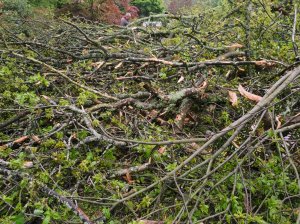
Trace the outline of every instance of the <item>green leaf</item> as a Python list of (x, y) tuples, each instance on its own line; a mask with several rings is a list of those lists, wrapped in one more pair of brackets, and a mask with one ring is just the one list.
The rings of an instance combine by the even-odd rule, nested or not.
[(107, 218), (105, 219), (109, 219), (111, 217), (110, 210), (109, 208), (103, 208), (102, 211), (103, 215)]
[(177, 162), (175, 162), (170, 164), (169, 163), (166, 167), (167, 172), (168, 171), (172, 171), (173, 170), (177, 167)]
[(21, 213), (19, 214), (12, 219), (12, 221), (16, 222), (14, 223), (17, 224), (25, 224), (26, 220), (25, 219), (24, 214)]
[(200, 211), (204, 214), (208, 214), (208, 212), (209, 206), (204, 204), (200, 204), (199, 209), (200, 207)]
[(49, 224), (51, 220), (50, 214), (49, 216), (48, 214), (47, 217), (46, 215), (42, 223), (43, 224)]
[(167, 78), (167, 74), (163, 72), (160, 72), (159, 75), (160, 78), (165, 79)]
[(35, 209), (33, 213), (35, 213), (33, 214), (38, 216), (43, 214), (45, 212), (43, 210), (39, 209)]

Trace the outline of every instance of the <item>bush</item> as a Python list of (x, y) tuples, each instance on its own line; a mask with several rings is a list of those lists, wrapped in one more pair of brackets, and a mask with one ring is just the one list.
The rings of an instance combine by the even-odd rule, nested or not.
[(69, 0), (29, 0), (29, 3), (33, 6), (38, 7), (42, 7), (59, 8), (63, 6), (63, 5), (70, 2)]
[(141, 12), (140, 13), (141, 16), (149, 16), (151, 12), (152, 13), (159, 13), (163, 12), (164, 8), (161, 0), (133, 0), (132, 2), (131, 0), (131, 5), (133, 5), (139, 8)]
[(27, 17), (25, 16), (27, 16), (31, 13), (32, 9), (30, 5), (27, 0), (2, 0), (3, 6), (3, 11), (13, 11), (17, 13), (21, 16)]

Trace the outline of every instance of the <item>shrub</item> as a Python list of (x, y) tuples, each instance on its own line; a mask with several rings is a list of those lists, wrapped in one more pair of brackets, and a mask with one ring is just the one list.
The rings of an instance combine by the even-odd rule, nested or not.
[(69, 0), (28, 0), (29, 4), (36, 7), (42, 7), (59, 8), (63, 6), (63, 5), (70, 2)]
[(2, 0), (3, 6), (3, 11), (13, 11), (17, 13), (21, 16), (27, 17), (25, 16), (27, 16), (31, 13), (32, 9), (30, 5), (27, 0)]

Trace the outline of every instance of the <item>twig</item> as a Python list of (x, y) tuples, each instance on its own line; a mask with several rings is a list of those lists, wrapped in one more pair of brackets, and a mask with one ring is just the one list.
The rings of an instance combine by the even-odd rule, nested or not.
[(2, 123), (0, 123), (0, 130), (19, 120), (28, 115), (29, 113), (30, 115), (30, 111), (28, 110), (29, 111), (25, 111), (20, 113), (13, 117)]
[(295, 41), (296, 28), (297, 22), (297, 4), (295, 4), (294, 9), (295, 7), (294, 14), (294, 19), (293, 23), (292, 38), (293, 48), (295, 55), (296, 60), (299, 60), (300, 59), (298, 53), (298, 47)]
[(96, 90), (84, 85), (77, 82), (73, 80), (66, 75), (62, 72), (56, 69), (50, 65), (38, 60), (34, 58), (25, 56), (17, 53), (12, 52), (12, 54), (19, 57), (24, 58), (39, 64), (44, 66), (51, 70), (75, 85), (81, 88), (96, 94), (105, 98), (113, 100), (117, 100), (117, 98), (107, 95), (109, 94), (103, 93), (102, 93)]
[(88, 41), (97, 47), (102, 50), (106, 57), (108, 56), (108, 53), (106, 49), (99, 44), (101, 43), (96, 42), (98, 41), (92, 40), (92, 39), (88, 37), (86, 33), (81, 30), (83, 29), (81, 29), (76, 25), (68, 21), (61, 19), (61, 20), (67, 24), (71, 25), (72, 26), (78, 30), (86, 39)]
[[(86, 112), (86, 111), (80, 109), (73, 105), (69, 105), (68, 108), (73, 111), (79, 113), (83, 116), (83, 119), (85, 123), (90, 131), (95, 137), (93, 140), (104, 141), (111, 143), (117, 146), (125, 146), (126, 144), (125, 142), (117, 141), (113, 140), (115, 139), (107, 138), (107, 137), (100, 134), (93, 128), (90, 118)], [(80, 145), (83, 143), (79, 143)], [(85, 144), (87, 142), (86, 140)]]
[(178, 166), (172, 171), (166, 174), (164, 177), (143, 189), (134, 193), (127, 197), (122, 199), (113, 206), (112, 206), (111, 210), (115, 209), (117, 205), (138, 195), (151, 189), (163, 181), (168, 179), (176, 173), (183, 167), (186, 165), (194, 158), (204, 150), (218, 139), (223, 136), (231, 130), (238, 127), (252, 119), (255, 114), (265, 107), (287, 86), (297, 77), (299, 76), (300, 72), (300, 65), (293, 70), (289, 72), (274, 84), (271, 88), (265, 95), (259, 103), (251, 110), (243, 116), (216, 134), (209, 140)]
[(151, 163), (149, 162), (143, 164), (136, 166), (135, 166), (128, 168), (115, 171), (110, 175), (110, 179), (111, 178), (122, 176), (127, 174), (128, 173), (132, 173), (144, 171), (144, 170), (148, 169), (148, 168)]
[[(55, 191), (51, 189), (43, 183), (42, 182), (38, 182), (38, 183), (42, 190), (43, 191), (49, 195), (52, 196), (72, 210), (72, 212), (76, 215), (86, 224), (95, 224), (90, 219), (85, 213), (85, 212), (80, 209), (78, 205), (77, 205), (72, 201), (71, 200), (60, 195)], [(32, 180), (34, 180), (31, 176), (25, 173), (23, 173), (19, 171), (15, 171), (9, 170), (5, 168), (0, 167), (0, 173), (1, 173), (8, 176), (13, 176), (21, 178), (28, 178)]]

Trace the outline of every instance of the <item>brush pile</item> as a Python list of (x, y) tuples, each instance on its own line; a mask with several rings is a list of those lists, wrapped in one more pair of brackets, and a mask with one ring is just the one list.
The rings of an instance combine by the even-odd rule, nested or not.
[[(1, 223), (209, 223), (294, 223), (299, 219), (300, 169), (299, 131), (300, 123), (300, 66), (298, 61), (297, 43), (300, 34), (294, 31), (296, 13), (288, 21), (280, 15), (275, 23), (275, 14), (267, 14), (268, 7), (242, 4), (214, 12), (207, 11), (195, 16), (176, 16), (165, 14), (137, 20), (126, 28), (73, 20), (21, 20), (7, 18), (1, 22), (0, 55), (0, 216)], [(142, 23), (151, 19), (162, 22), (162, 27), (141, 27)], [(254, 21), (253, 14), (259, 18)]]

